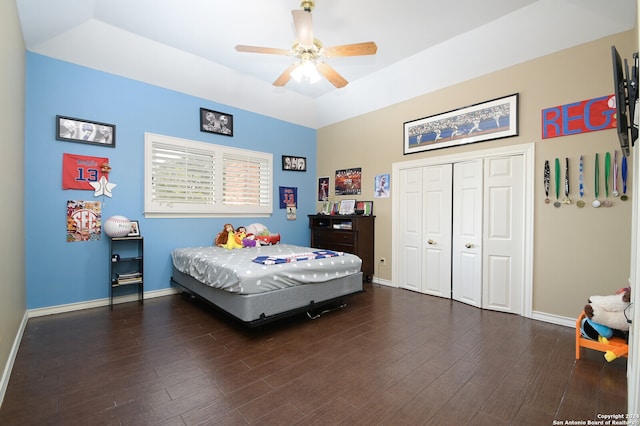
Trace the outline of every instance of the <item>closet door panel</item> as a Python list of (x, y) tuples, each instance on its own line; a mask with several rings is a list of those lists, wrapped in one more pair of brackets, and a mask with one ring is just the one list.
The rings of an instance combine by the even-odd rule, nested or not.
[(523, 265), (524, 219), (524, 200), (523, 157), (520, 156), (485, 158), (485, 173), (484, 226), (485, 232), (484, 245), (483, 308), (518, 314), (522, 314), (522, 291), (524, 276)]
[(435, 296), (451, 298), (451, 224), (452, 202), (452, 164), (444, 164), (424, 168), (423, 193), (424, 228), (423, 243), (424, 250), (423, 261), (423, 269), (422, 292)]
[(472, 161), (457, 163), (453, 165), (453, 206), (452, 267), (452, 295), (453, 299), (478, 307), (482, 306), (482, 269), (483, 199), (483, 159), (472, 160)]
[(400, 175), (400, 203), (398, 228), (399, 232), (398, 261), (398, 287), (421, 292), (422, 286), (422, 249), (423, 245), (422, 238), (423, 233), (422, 226), (423, 209), (422, 195), (423, 177), (422, 168), (401, 170)]

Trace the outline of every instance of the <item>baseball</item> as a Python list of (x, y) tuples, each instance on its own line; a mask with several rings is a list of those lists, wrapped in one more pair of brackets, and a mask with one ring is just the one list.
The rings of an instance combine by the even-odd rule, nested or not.
[(111, 237), (121, 237), (125, 236), (129, 234), (131, 230), (131, 224), (129, 219), (123, 216), (116, 215), (110, 217), (104, 222), (103, 229), (106, 234)]

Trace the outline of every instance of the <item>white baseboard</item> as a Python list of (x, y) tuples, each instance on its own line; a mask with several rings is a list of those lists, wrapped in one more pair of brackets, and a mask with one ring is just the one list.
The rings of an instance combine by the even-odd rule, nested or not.
[(397, 286), (392, 283), (394, 282), (391, 281), (382, 279), (374, 276), (372, 280), (372, 283), (386, 286), (391, 287), (397, 288)]
[(18, 330), (14, 339), (12, 347), (0, 381), (0, 408), (3, 402), (6, 391), (8, 387), (9, 381), (14, 363), (17, 356), (18, 351), (26, 326), (28, 320), (28, 316), (26, 310)]
[(532, 311), (532, 319), (541, 321), (572, 328), (575, 328), (576, 322), (577, 317), (573, 318), (564, 317), (546, 313), (536, 311)]
[[(70, 312), (98, 307), (107, 306), (109, 305), (109, 298), (105, 298), (89, 301), (55, 306), (43, 308), (31, 309), (27, 311), (29, 318), (37, 317), (61, 313)], [(149, 291), (144, 293), (143, 298), (148, 299), (170, 295), (178, 293), (175, 288), (168, 288), (159, 290)], [(137, 294), (132, 294), (115, 297), (113, 303), (116, 304), (131, 302), (136, 301), (138, 297)]]

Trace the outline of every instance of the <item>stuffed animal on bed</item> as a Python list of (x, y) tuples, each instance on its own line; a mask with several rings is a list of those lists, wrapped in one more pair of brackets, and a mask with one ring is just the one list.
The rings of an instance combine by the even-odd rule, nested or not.
[(252, 223), (247, 228), (247, 235), (253, 235), (258, 244), (264, 245), (268, 245), (277, 244), (280, 240), (280, 234), (275, 233), (271, 233), (265, 225), (258, 223)]
[(228, 241), (229, 233), (233, 233), (234, 229), (233, 225), (229, 224), (225, 224), (222, 231), (219, 232), (216, 237), (214, 241), (214, 245), (222, 247), (226, 245)]
[(233, 245), (227, 248), (243, 248), (244, 246), (243, 242), (246, 237), (246, 228), (244, 227), (238, 227), (233, 234)]
[(631, 289), (629, 287), (618, 290), (615, 295), (601, 296), (590, 296), (589, 303), (584, 306), (584, 311), (587, 317), (594, 322), (609, 327), (613, 329), (625, 331), (629, 330), (629, 324), (628, 317), (630, 320), (631, 314), (627, 311), (630, 304), (630, 295)]
[(248, 247), (254, 247), (261, 244), (251, 235), (247, 235), (245, 227), (241, 226), (236, 229), (230, 224), (225, 224), (223, 229), (216, 237), (214, 243), (217, 246), (225, 248), (230, 250), (233, 249)]
[(226, 244), (220, 246), (229, 250), (243, 248), (242, 241), (244, 237), (244, 232), (240, 231), (229, 231), (227, 240)]
[(256, 239), (255, 235), (251, 234), (246, 234), (242, 240), (242, 245), (245, 247), (254, 247), (258, 246), (259, 247), (261, 245), (259, 240)]

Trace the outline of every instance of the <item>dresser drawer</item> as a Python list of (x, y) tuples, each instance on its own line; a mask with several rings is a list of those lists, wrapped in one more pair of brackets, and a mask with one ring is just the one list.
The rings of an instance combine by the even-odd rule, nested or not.
[(314, 243), (318, 248), (331, 249), (342, 251), (352, 251), (356, 243), (356, 237), (357, 233), (350, 231), (344, 231), (330, 230), (332, 231), (316, 230), (314, 236)]

